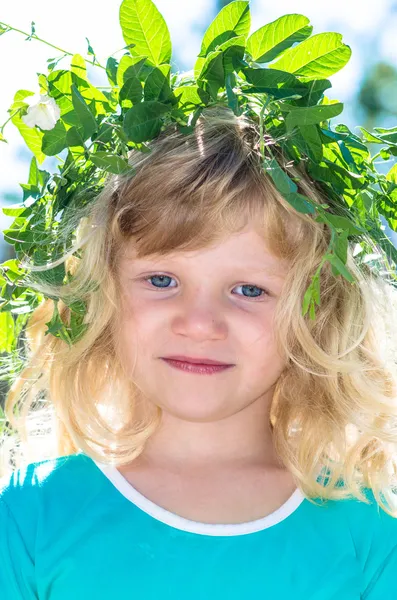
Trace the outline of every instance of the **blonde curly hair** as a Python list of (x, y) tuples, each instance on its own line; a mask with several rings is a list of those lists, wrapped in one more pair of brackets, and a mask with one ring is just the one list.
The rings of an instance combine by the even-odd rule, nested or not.
[[(120, 309), (119, 285), (114, 268), (127, 242), (134, 242), (138, 257), (175, 251), (200, 249), (226, 233), (240, 230), (253, 217), (273, 255), (288, 261), (289, 269), (275, 315), (276, 342), (287, 365), (277, 382), (271, 408), (271, 425), (276, 452), (307, 498), (341, 499), (352, 495), (366, 502), (362, 487), (371, 487), (380, 506), (395, 517), (397, 510), (390, 510), (396, 478), (397, 422), (397, 377), (396, 292), (388, 282), (358, 263), (349, 244), (347, 265), (358, 281), (353, 284), (334, 274), (327, 262), (321, 272), (321, 302), (314, 321), (302, 313), (303, 296), (330, 242), (330, 232), (326, 225), (315, 221), (310, 215), (296, 212), (277, 190), (263, 168), (258, 150), (259, 134), (257, 124), (226, 109), (205, 110), (191, 135), (169, 129), (150, 144), (152, 152), (131, 151), (130, 163), (134, 168), (134, 176), (110, 176), (101, 194), (79, 213), (80, 223), (73, 248), (63, 258), (72, 277), (69, 283), (57, 287), (35, 279), (32, 268), (32, 287), (59, 301), (61, 319), (68, 324), (71, 313), (63, 298), (85, 299), (87, 332), (72, 346), (51, 335), (44, 335), (46, 322), (50, 321), (55, 301), (47, 299), (34, 311), (26, 328), (27, 362), (9, 390), (5, 407), (8, 424), (2, 436), (3, 467), (20, 462), (83, 451), (96, 460), (122, 466), (138, 457), (161, 421), (161, 408), (142, 404), (136, 384), (122, 370), (117, 341), (117, 316)], [(300, 166), (290, 167), (288, 172), (299, 180), (299, 190), (317, 203), (324, 203), (324, 195)], [(330, 478), (326, 487), (317, 480), (319, 472), (325, 468)], [(36, 430), (27, 425), (37, 422)], [(36, 439), (35, 454), (31, 442)]]

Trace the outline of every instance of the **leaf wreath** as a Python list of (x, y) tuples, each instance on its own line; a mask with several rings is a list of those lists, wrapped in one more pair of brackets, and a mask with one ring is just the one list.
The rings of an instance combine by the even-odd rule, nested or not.
[[(93, 57), (92, 65), (105, 71), (111, 88), (99, 89), (88, 80), (84, 57), (61, 50), (62, 57), (48, 59), (48, 73), (37, 76), (41, 93), (56, 101), (61, 116), (50, 130), (27, 126), (22, 117), (27, 114), (31, 90), (16, 91), (8, 120), (0, 129), (0, 141), (4, 141), (3, 128), (9, 120), (16, 126), (33, 155), (27, 184), (21, 184), (23, 195), (21, 204), (3, 209), (4, 215), (16, 217), (11, 226), (3, 232), (5, 241), (13, 245), (17, 257), (0, 265), (1, 307), (0, 324), (2, 352), (11, 352), (15, 347), (17, 336), (30, 314), (44, 297), (29, 286), (21, 259), (29, 258), (34, 265), (46, 265), (62, 257), (66, 249), (56, 236), (71, 213), (64, 210), (75, 203), (91, 201), (101, 191), (108, 175), (129, 172), (128, 153), (133, 149), (147, 152), (147, 145), (170, 123), (175, 123), (181, 132), (191, 132), (202, 110), (215, 104), (227, 105), (236, 115), (247, 115), (260, 126), (263, 164), (280, 193), (299, 213), (308, 213), (331, 229), (331, 243), (305, 295), (301, 313), (315, 319), (315, 304), (320, 305), (319, 274), (325, 262), (331, 263), (333, 273), (353, 282), (354, 278), (346, 266), (348, 240), (356, 243), (355, 254), (377, 271), (386, 263), (392, 284), (396, 285), (397, 250), (383, 232), (381, 214), (393, 230), (397, 232), (397, 163), (384, 175), (377, 172), (375, 160), (379, 157), (385, 160), (397, 156), (397, 128), (374, 128), (373, 134), (361, 127), (362, 138), (342, 123), (331, 129), (330, 119), (341, 115), (343, 104), (324, 95), (331, 85), (328, 78), (345, 66), (352, 54), (339, 33), (313, 33), (308, 17), (298, 14), (287, 14), (251, 33), (249, 1), (234, 1), (224, 7), (206, 30), (193, 71), (186, 73), (174, 73), (171, 68), (172, 46), (167, 24), (152, 0), (122, 0), (119, 16), (126, 51), (119, 60), (111, 56), (104, 66), (99, 63), (88, 39), (88, 54)], [(69, 328), (60, 320), (56, 304), (47, 332), (71, 342), (81, 333), (85, 304), (77, 301), (70, 306), (73, 317)], [(301, 163), (327, 199), (327, 204), (318, 205), (298, 191), (298, 186), (288, 173), (288, 165)], [(62, 285), (69, 277), (62, 262), (42, 275)], [(58, 173), (51, 174), (38, 167), (48, 155), (58, 157)], [(72, 56), (70, 69), (55, 68), (65, 56)], [(378, 262), (368, 239), (372, 240), (381, 253), (382, 262)], [(379, 144), (381, 150), (372, 157), (367, 144)], [(0, 36), (15, 28), (0, 22)], [(29, 39), (39, 39), (33, 25)], [(62, 159), (56, 155), (65, 150), (66, 158)]]

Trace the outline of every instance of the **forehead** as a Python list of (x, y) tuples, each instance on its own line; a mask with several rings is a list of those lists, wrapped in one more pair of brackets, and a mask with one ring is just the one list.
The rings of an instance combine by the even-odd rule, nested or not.
[(288, 266), (286, 261), (272, 254), (262, 236), (253, 227), (246, 227), (243, 231), (225, 234), (219, 239), (201, 248), (190, 250), (181, 249), (165, 254), (159, 254), (142, 257), (138, 257), (136, 250), (132, 243), (127, 244), (120, 260), (124, 263), (132, 263), (138, 266), (163, 264), (166, 260), (167, 264), (186, 266), (201, 265), (215, 269), (219, 268), (228, 270), (237, 268), (266, 273), (282, 278), (285, 276)]

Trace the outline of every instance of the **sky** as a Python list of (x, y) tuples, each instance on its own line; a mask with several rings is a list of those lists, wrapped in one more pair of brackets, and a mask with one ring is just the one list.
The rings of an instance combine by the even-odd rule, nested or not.
[[(362, 118), (353, 105), (353, 99), (363, 77), (376, 60), (382, 58), (397, 66), (397, 0), (335, 0), (331, 1), (314, 0), (251, 0), (252, 31), (287, 13), (298, 13), (307, 16), (314, 28), (313, 34), (328, 31), (342, 33), (344, 42), (352, 48), (352, 58), (342, 70), (331, 77), (332, 89), (326, 91), (329, 98), (336, 98), (345, 104), (342, 121), (352, 128), (361, 123)], [(36, 35), (67, 51), (87, 56), (87, 36), (101, 64), (105, 64), (109, 55), (120, 58), (124, 52), (116, 52), (125, 46), (118, 20), (119, 0), (102, 4), (95, 0), (70, 0), (66, 3), (55, 0), (21, 0), (3, 3), (0, 13), (0, 21), (30, 34), (31, 21), (35, 21)], [(0, 36), (0, 126), (8, 119), (7, 110), (12, 103), (15, 92), (20, 89), (38, 92), (37, 73), (47, 73), (47, 58), (59, 57), (62, 53), (36, 40), (25, 41), (25, 36), (13, 31)], [(208, 0), (197, 0), (182, 3), (182, 12), (180, 0), (155, 0), (155, 4), (163, 15), (169, 28), (173, 45), (173, 70), (186, 71), (193, 67), (204, 31), (215, 15), (214, 1)], [(22, 191), (19, 184), (27, 181), (31, 155), (14, 125), (10, 122), (3, 132), (9, 144), (0, 142), (0, 206), (22, 201)], [(94, 85), (109, 85), (102, 70), (89, 67), (89, 76)], [(50, 156), (40, 167), (54, 172), (57, 160)], [(13, 220), (0, 214), (0, 228), (4, 228)], [(70, 60), (65, 57), (56, 68), (69, 68)]]

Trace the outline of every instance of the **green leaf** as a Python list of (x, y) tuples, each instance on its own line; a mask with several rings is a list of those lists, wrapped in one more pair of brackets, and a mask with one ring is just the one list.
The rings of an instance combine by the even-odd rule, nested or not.
[(48, 77), (50, 94), (61, 108), (61, 118), (66, 113), (74, 109), (72, 98), (71, 87), (73, 83), (77, 87), (85, 102), (90, 104), (94, 101), (96, 115), (106, 114), (110, 111), (115, 110), (117, 105), (117, 99), (112, 100), (94, 86), (71, 71), (62, 70), (53, 71)]
[(50, 73), (47, 78), (50, 94), (57, 102), (61, 109), (61, 118), (63, 114), (73, 109), (73, 106), (71, 98), (71, 86), (73, 82), (71, 71), (63, 70), (57, 70)]
[(302, 137), (303, 143), (300, 149), (304, 152), (315, 162), (321, 162), (323, 155), (323, 148), (322, 143), (317, 126), (313, 124), (314, 125), (300, 126), (299, 128), (299, 132)]
[(20, 184), (21, 187), (23, 191), (23, 202), (25, 202), (28, 198), (33, 197), (31, 198), (37, 199), (40, 195), (41, 193), (39, 187), (35, 185), (25, 184)]
[(351, 190), (363, 188), (365, 181), (363, 177), (360, 177), (348, 171), (341, 166), (327, 159), (324, 159), (321, 164), (311, 163), (308, 166), (309, 173), (314, 179), (328, 183), (339, 193), (343, 193), (346, 189)]
[(100, 125), (100, 126), (96, 135), (95, 133), (92, 138), (94, 140), (99, 140), (104, 143), (108, 143), (112, 140), (113, 126), (108, 123), (104, 122)]
[(387, 128), (374, 127), (374, 131), (385, 141), (393, 145), (397, 145), (397, 127)]
[(87, 51), (88, 54), (94, 56), (94, 63), (95, 61), (95, 52), (92, 47), (88, 38), (86, 36), (87, 46), (88, 46)]
[(84, 301), (80, 300), (75, 300), (70, 302), (70, 301), (65, 299), (64, 302), (71, 308), (72, 312), (74, 312), (78, 314), (85, 315), (87, 308), (86, 304)]
[(57, 154), (67, 147), (66, 136), (66, 130), (65, 126), (60, 119), (56, 124), (54, 128), (45, 132), (43, 136), (42, 143), (42, 150), (45, 155), (49, 156), (53, 156)]
[(384, 148), (383, 148), (380, 149), (380, 154), (384, 160), (389, 160), (391, 154), (389, 150)]
[(66, 133), (66, 143), (67, 147), (83, 147), (84, 149), (84, 141), (85, 141), (82, 135), (82, 131), (81, 127), (72, 126)]
[(87, 76), (86, 65), (85, 59), (79, 54), (76, 54), (72, 57), (71, 62), (71, 71), (76, 74), (76, 75), (82, 79), (87, 80)]
[(340, 274), (351, 283), (355, 280), (341, 260), (336, 254), (332, 254), (328, 256), (328, 261), (332, 264), (335, 269), (333, 271), (334, 274)]
[(206, 63), (207, 59), (206, 57), (201, 57), (199, 56), (196, 61), (195, 63), (194, 70), (194, 78), (197, 82), (203, 69), (204, 64)]
[(31, 41), (32, 38), (35, 33), (35, 22), (32, 21), (31, 24), (31, 31), (30, 35), (26, 38), (25, 37), (25, 41)]
[(302, 307), (302, 314), (303, 316), (307, 313), (310, 307), (310, 312), (309, 314), (311, 319), (314, 320), (315, 318), (315, 304), (314, 302), (317, 298), (317, 304), (319, 304), (319, 297), (320, 293), (319, 284), (319, 276), (314, 276), (311, 283), (307, 289), (304, 296)]
[(117, 71), (117, 84), (119, 88), (122, 88), (126, 80), (132, 77), (136, 77), (140, 80), (142, 79), (141, 75), (142, 75), (145, 65), (147, 61), (146, 57), (136, 56), (138, 57), (133, 57), (128, 55), (124, 55), (121, 59)]
[(90, 159), (96, 166), (109, 172), (115, 174), (119, 174), (125, 172), (129, 170), (129, 166), (126, 160), (119, 156), (104, 152), (98, 152), (90, 155)]
[(286, 118), (286, 125), (287, 131), (293, 130), (295, 126), (306, 126), (321, 123), (321, 122), (336, 116), (340, 114), (343, 110), (343, 103), (334, 103), (334, 104), (309, 107), (295, 108), (289, 112)]
[[(312, 80), (304, 83), (307, 87), (307, 92), (302, 99), (296, 101), (295, 104), (298, 106), (310, 106), (317, 105), (321, 99), (324, 95), (324, 91), (329, 88), (332, 87), (331, 82), (327, 79), (321, 79), (317, 80)], [(301, 80), (301, 86), (303, 83)]]
[[(391, 228), (395, 231), (397, 231), (397, 187), (391, 193), (387, 194), (379, 195), (377, 201), (378, 210), (386, 219)], [(393, 251), (391, 248), (389, 252), (393, 252), (397, 263), (397, 251), (392, 244)], [(386, 235), (384, 240), (388, 239)]]
[(216, 100), (219, 89), (225, 86), (225, 74), (223, 60), (223, 52), (216, 50), (218, 51), (211, 52), (206, 59), (198, 80), (199, 85), (201, 85), (206, 92), (210, 94), (213, 99)]
[(247, 41), (247, 50), (255, 62), (260, 63), (264, 63), (272, 61), (286, 49), (291, 47), (294, 43), (303, 41), (311, 35), (313, 27), (308, 25), (310, 21), (307, 17), (299, 14), (288, 14), (262, 27), (251, 35)]
[(384, 134), (397, 133), (397, 125), (396, 127), (388, 128), (374, 127), (374, 131), (378, 132), (376, 133)]
[(65, 124), (72, 125), (77, 126), (75, 127), (81, 126), (79, 117), (78, 116), (74, 109), (70, 111), (61, 115), (62, 120)]
[(2, 212), (7, 216), (21, 217), (20, 216), (26, 217), (32, 214), (32, 206), (28, 207), (23, 206), (19, 205), (14, 205), (13, 206), (3, 207)]
[(18, 245), (14, 242), (19, 242), (21, 247), (25, 250), (31, 248), (31, 247), (35, 241), (35, 236), (33, 232), (28, 230), (22, 231), (16, 231), (11, 228), (3, 231), (4, 238), (8, 243), (15, 244), (15, 248)]
[(292, 74), (284, 71), (280, 71), (273, 69), (271, 70), (267, 68), (245, 68), (242, 72), (246, 78), (247, 81), (255, 86), (255, 88), (260, 89), (268, 93), (272, 94), (274, 91), (286, 88), (295, 90), (302, 95), (307, 93), (307, 87), (299, 81), (299, 79)]
[(65, 264), (63, 263), (52, 268), (42, 271), (37, 272), (37, 277), (42, 281), (48, 284), (57, 285), (62, 285), (64, 281), (65, 275)]
[(218, 46), (217, 50), (223, 52), (223, 63), (225, 75), (233, 73), (234, 70), (239, 71), (241, 67), (240, 66), (243, 60), (245, 52), (245, 36), (238, 36), (229, 40)]
[(386, 179), (397, 185), (397, 162), (388, 172), (386, 176)]
[(264, 162), (264, 168), (269, 174), (276, 188), (282, 195), (298, 212), (306, 214), (315, 212), (315, 209), (310, 202), (308, 198), (299, 193), (297, 186), (288, 175), (280, 166), (274, 158), (270, 159), (266, 158)]
[(7, 143), (8, 143), (3, 134), (1, 132), (0, 134), (0, 141)]
[(54, 303), (54, 304), (52, 317), (50, 321), (45, 323), (48, 328), (45, 333), (45, 335), (51, 334), (55, 337), (59, 337), (64, 341), (69, 344), (71, 344), (70, 336), (64, 323), (62, 320), (58, 310), (58, 299)]
[(217, 47), (234, 37), (241, 36), (247, 37), (249, 33), (251, 20), (250, 15), (249, 1), (239, 1), (237, 0), (226, 5), (218, 14), (207, 29), (204, 35), (199, 56), (206, 57), (211, 52), (217, 49)]
[(381, 134), (382, 139), (387, 143), (392, 144), (396, 144), (397, 146), (397, 132), (393, 132), (395, 133), (383, 134)]
[(146, 79), (144, 90), (144, 97), (145, 101), (156, 100), (163, 102), (170, 98), (172, 94), (169, 82), (170, 80), (170, 65), (163, 65), (154, 69), (153, 69)]
[(74, 83), (71, 87), (73, 106), (81, 124), (83, 128), (83, 134), (84, 140), (90, 138), (93, 133), (97, 131), (98, 128), (96, 120), (94, 116)]
[[(13, 116), (11, 120), (13, 124), (17, 127), (27, 146), (32, 152), (41, 165), (47, 156), (42, 152), (42, 139), (44, 134), (36, 128), (31, 128), (22, 121), (20, 112), (19, 112)], [(28, 105), (23, 101), (26, 97), (34, 95), (33, 92), (25, 90), (18, 90), (14, 97), (14, 101), (9, 110), (12, 114), (17, 109)]]
[(17, 259), (11, 259), (6, 261), (1, 264), (1, 269), (2, 271), (6, 270), (8, 279), (10, 279), (13, 283), (20, 279), (23, 275), (23, 270), (19, 266)]
[(210, 96), (201, 88), (197, 86), (181, 86), (174, 89), (174, 94), (177, 98), (179, 102), (179, 107), (185, 112), (189, 112), (193, 111), (196, 107), (201, 106), (206, 106), (210, 100)]
[(112, 86), (116, 86), (117, 84), (117, 74), (118, 64), (117, 60), (113, 57), (109, 57), (107, 60), (106, 67), (106, 71), (109, 82)]
[(357, 170), (356, 164), (353, 156), (349, 148), (348, 148), (346, 144), (341, 141), (340, 140), (338, 144), (340, 152), (348, 167), (351, 171)]
[(364, 136), (364, 140), (367, 142), (372, 143), (384, 144), (385, 142), (382, 138), (375, 135), (366, 130), (363, 126), (359, 126), (359, 128), (362, 132)]
[(170, 107), (156, 101), (148, 101), (134, 106), (127, 111), (124, 116), (123, 129), (130, 140), (136, 143), (148, 141), (156, 137), (161, 132), (162, 121), (161, 117), (165, 114), (170, 111)]
[(218, 46), (216, 51), (211, 52), (205, 57), (198, 57), (195, 64), (194, 71), (195, 80), (203, 79), (213, 82), (211, 83), (219, 82), (220, 86), (225, 87), (225, 75), (238, 69), (239, 61), (243, 59), (245, 50), (245, 36), (235, 36)]
[(0, 312), (0, 353), (9, 353), (13, 350), (14, 334), (14, 321), (12, 315), (8, 312)]
[(335, 254), (342, 260), (343, 264), (346, 264), (347, 260), (348, 250), (348, 241), (349, 229), (343, 229), (342, 233), (336, 233), (335, 240), (333, 245)]
[(279, 60), (268, 67), (286, 71), (303, 77), (307, 80), (325, 78), (339, 71), (349, 61), (351, 54), (351, 50), (349, 46), (342, 43), (342, 34), (330, 32), (317, 34), (304, 41), (297, 46), (286, 51)]
[(126, 99), (130, 100), (133, 104), (137, 104), (142, 100), (142, 96), (143, 92), (142, 85), (140, 81), (136, 76), (132, 76), (126, 80), (119, 93), (119, 97), (120, 105)]
[[(8, 304), (11, 306), (15, 306), (17, 307), (11, 309), (10, 312), (11, 314), (20, 315), (24, 315), (32, 312), (32, 308), (28, 300), (20, 302), (18, 301), (10, 301)], [(17, 297), (18, 291), (18, 287), (14, 292), (14, 297)]]
[(163, 17), (155, 5), (151, 0), (123, 0), (120, 7), (119, 16), (123, 37), (127, 45), (134, 44), (130, 49), (130, 54), (135, 55), (146, 56), (149, 62), (155, 66), (171, 62), (172, 49), (170, 35), (167, 25)]
[(284, 194), (287, 201), (292, 205), (294, 209), (301, 213), (306, 214), (314, 214), (315, 209), (310, 202), (308, 198), (303, 195), (296, 192), (293, 192), (288, 194)]
[(347, 231), (348, 235), (357, 234), (365, 233), (365, 229), (357, 225), (350, 219), (346, 217), (339, 215), (334, 215), (328, 212), (326, 217), (329, 222), (336, 228), (342, 229), (343, 231)]
[(234, 88), (235, 78), (234, 73), (228, 73), (226, 76), (226, 90), (228, 101), (228, 105), (233, 111), (238, 117), (241, 113), (238, 102), (238, 100), (233, 88)]
[(37, 186), (39, 182), (39, 172), (36, 158), (32, 157), (30, 165), (29, 173), (28, 184), (32, 185)]
[[(59, 69), (49, 74), (47, 78), (49, 84), (49, 88), (52, 93), (54, 88), (63, 94), (71, 94), (71, 87), (72, 83), (77, 81), (72, 77), (72, 72), (68, 70), (63, 69)], [(84, 83), (84, 80), (81, 81)]]
[(281, 194), (285, 196), (294, 193), (296, 193), (298, 189), (296, 184), (292, 180), (281, 168), (276, 159), (272, 158), (273, 159), (266, 159), (264, 165), (266, 170), (272, 179), (276, 187)]

